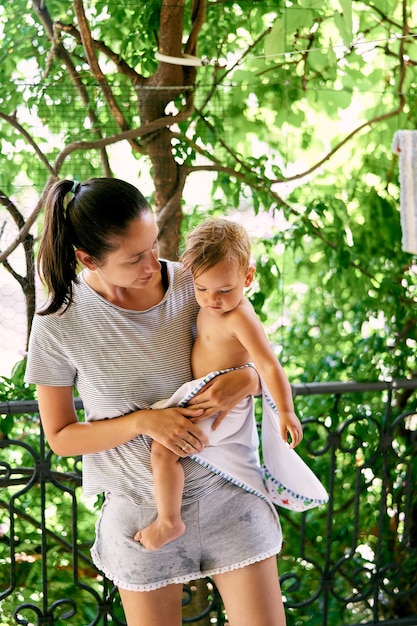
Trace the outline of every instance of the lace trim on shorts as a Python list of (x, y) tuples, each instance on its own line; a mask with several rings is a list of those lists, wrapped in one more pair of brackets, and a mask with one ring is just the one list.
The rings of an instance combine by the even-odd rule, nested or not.
[(199, 571), (182, 576), (168, 579), (154, 583), (143, 585), (139, 585), (125, 582), (115, 578), (112, 574), (101, 567), (99, 558), (95, 549), (90, 552), (94, 563), (107, 578), (112, 581), (115, 586), (128, 591), (145, 592), (156, 590), (171, 584), (186, 584), (190, 581), (233, 571), (264, 560), (279, 553), (281, 549), (282, 542), (274, 549), (269, 551), (237, 563), (204, 572)]

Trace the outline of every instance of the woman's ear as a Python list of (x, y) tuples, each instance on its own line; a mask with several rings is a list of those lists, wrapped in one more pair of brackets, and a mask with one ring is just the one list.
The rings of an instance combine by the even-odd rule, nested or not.
[(247, 271), (245, 277), (245, 287), (249, 287), (251, 284), (253, 280), (255, 272), (255, 268), (254, 266), (250, 266)]
[(92, 258), (89, 254), (82, 250), (76, 250), (75, 253), (76, 256), (78, 261), (89, 270), (94, 271), (98, 267), (97, 263), (94, 262)]

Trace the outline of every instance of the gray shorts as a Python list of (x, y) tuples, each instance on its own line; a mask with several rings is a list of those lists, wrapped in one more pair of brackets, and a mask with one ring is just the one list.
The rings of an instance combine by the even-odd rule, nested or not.
[(156, 509), (137, 505), (126, 497), (118, 494), (107, 494), (96, 528), (96, 540), (92, 550), (92, 557), (97, 567), (118, 587), (134, 591), (150, 591), (172, 583), (184, 583), (200, 578), (230, 571), (265, 559), (280, 552), (282, 536), (279, 520), (269, 504), (259, 497), (227, 482), (197, 502), (182, 506), (182, 514), (186, 527), (185, 534), (156, 551), (149, 551), (133, 539), (135, 532), (155, 519)]

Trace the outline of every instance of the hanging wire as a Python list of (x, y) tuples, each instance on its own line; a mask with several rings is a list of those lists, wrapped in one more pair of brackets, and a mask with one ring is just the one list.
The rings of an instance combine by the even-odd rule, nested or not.
[(394, 43), (392, 42), (408, 39), (416, 39), (417, 34), (410, 34), (406, 35), (395, 35), (385, 38), (364, 41), (360, 41), (353, 43), (349, 46), (345, 44), (336, 44), (331, 46), (315, 47), (304, 49), (283, 52), (271, 54), (254, 55), (249, 58), (254, 59), (258, 59), (282, 57), (289, 57), (303, 54), (315, 51), (327, 52), (331, 50), (335, 51), (338, 49), (353, 50), (358, 49), (362, 46), (376, 45), (383, 43)]
[[(312, 52), (328, 52), (331, 50), (335, 51), (339, 49), (346, 50), (351, 50), (360, 49), (361, 46), (367, 46), (394, 42), (407, 39), (415, 39), (417, 34), (410, 34), (406, 35), (393, 35), (387, 38), (376, 39), (368, 41), (358, 41), (348, 46), (345, 44), (337, 44), (330, 46), (315, 47), (269, 54), (253, 55), (247, 56), (246, 60), (272, 59), (281, 57), (287, 58)], [(160, 61), (176, 65), (189, 66), (214, 66), (227, 67), (228, 61), (209, 57), (203, 57), (199, 58), (194, 56), (184, 54), (180, 57), (167, 56), (157, 52), (154, 57)], [(286, 24), (283, 31), (286, 32)], [(286, 23), (286, 12), (285, 14), (285, 25)], [(236, 63), (239, 65), (240, 61)]]

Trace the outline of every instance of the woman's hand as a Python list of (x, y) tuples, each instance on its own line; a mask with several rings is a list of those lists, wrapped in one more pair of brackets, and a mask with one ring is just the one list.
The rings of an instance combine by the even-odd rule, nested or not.
[(209, 381), (189, 402), (189, 406), (195, 408), (204, 408), (204, 414), (200, 417), (192, 420), (196, 422), (216, 414), (216, 418), (213, 423), (212, 430), (216, 430), (228, 413), (240, 402), (249, 395), (254, 395), (260, 392), (260, 384), (259, 377), (256, 371), (253, 367), (247, 367), (222, 374)]
[(183, 457), (201, 451), (209, 442), (198, 426), (192, 422), (192, 418), (198, 419), (204, 412), (202, 408), (194, 407), (165, 409), (157, 410), (147, 409), (135, 411), (119, 417), (88, 422), (79, 422), (74, 407), (72, 387), (58, 387), (37, 385), (40, 412), (46, 438), (54, 452), (61, 456), (72, 456), (99, 452), (122, 445), (142, 434), (150, 436), (170, 449), (176, 454)]
[(178, 456), (183, 457), (201, 452), (209, 442), (207, 438), (198, 426), (194, 421), (203, 415), (203, 408), (186, 408), (172, 407), (174, 408), (156, 409), (137, 412), (138, 418), (142, 423), (140, 427), (141, 432), (149, 436), (154, 440), (158, 442)]

